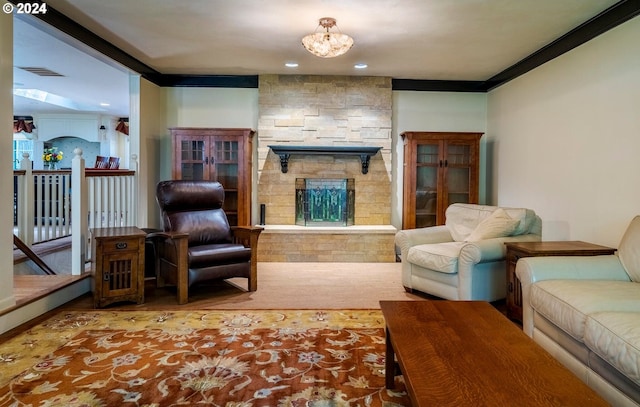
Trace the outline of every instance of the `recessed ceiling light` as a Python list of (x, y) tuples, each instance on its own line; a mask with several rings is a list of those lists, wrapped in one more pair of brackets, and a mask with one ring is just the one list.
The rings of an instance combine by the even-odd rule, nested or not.
[(359, 63), (354, 65), (354, 68), (359, 69), (364, 69), (368, 67), (368, 65), (364, 63)]
[(102, 102), (101, 101), (100, 106), (106, 107), (110, 106), (110, 103)]
[(294, 62), (287, 62), (289, 63), (285, 63), (285, 66), (290, 68), (294, 68), (299, 66), (299, 64)]

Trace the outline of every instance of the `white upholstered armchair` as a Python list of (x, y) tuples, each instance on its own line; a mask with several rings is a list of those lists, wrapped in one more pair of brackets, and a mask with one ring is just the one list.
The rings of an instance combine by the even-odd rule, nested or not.
[(533, 210), (524, 208), (505, 208), (494, 206), (467, 204), (453, 204), (447, 208), (445, 225), (414, 229), (401, 230), (396, 234), (395, 243), (401, 254), (402, 268), (402, 280), (406, 291), (416, 290), (445, 299), (495, 301), (506, 297), (506, 273), (505, 260), (506, 250), (504, 242), (525, 241), (541, 241), (541, 220)]

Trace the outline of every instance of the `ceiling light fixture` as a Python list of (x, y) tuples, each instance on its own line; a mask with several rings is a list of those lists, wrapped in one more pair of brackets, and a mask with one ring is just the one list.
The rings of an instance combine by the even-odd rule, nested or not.
[(349, 36), (340, 32), (329, 32), (330, 28), (337, 27), (335, 18), (325, 17), (320, 19), (318, 27), (324, 28), (326, 32), (315, 32), (302, 38), (302, 44), (311, 54), (324, 58), (330, 58), (339, 56), (344, 54), (353, 46), (354, 40)]
[(358, 63), (354, 65), (354, 68), (359, 69), (364, 69), (368, 67), (368, 65), (364, 63)]

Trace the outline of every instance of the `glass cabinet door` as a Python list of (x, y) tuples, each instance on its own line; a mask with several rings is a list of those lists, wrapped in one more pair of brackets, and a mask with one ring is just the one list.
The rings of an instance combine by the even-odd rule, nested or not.
[(205, 140), (201, 139), (182, 139), (179, 144), (180, 151), (179, 152), (181, 171), (181, 177), (185, 180), (200, 180), (207, 179), (206, 174), (206, 162), (207, 161)]
[(240, 156), (240, 143), (235, 139), (228, 139), (220, 138), (213, 141), (213, 163), (214, 179), (221, 183), (224, 187), (225, 193), (224, 209), (231, 224), (237, 224), (237, 214), (239, 187), (238, 169)]
[(416, 159), (415, 211), (415, 227), (418, 228), (437, 225), (437, 221), (438, 201), (438, 174), (440, 161), (439, 154), (439, 143), (431, 144), (418, 144), (416, 150), (417, 154)]
[(445, 163), (446, 195), (447, 202), (445, 208), (454, 203), (470, 203), (471, 193), (470, 185), (471, 177), (471, 145), (467, 144), (448, 143), (446, 149)]

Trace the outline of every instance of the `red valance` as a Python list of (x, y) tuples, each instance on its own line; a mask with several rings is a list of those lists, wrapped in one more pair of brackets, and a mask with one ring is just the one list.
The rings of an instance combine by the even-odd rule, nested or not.
[(125, 119), (120, 119), (115, 129), (117, 131), (126, 135), (129, 135), (129, 129), (128, 122), (125, 121)]
[(27, 133), (32, 133), (34, 126), (32, 121), (30, 122), (26, 121), (22, 119), (17, 119), (19, 120), (14, 120), (13, 125), (13, 132), (16, 133), (24, 132)]

